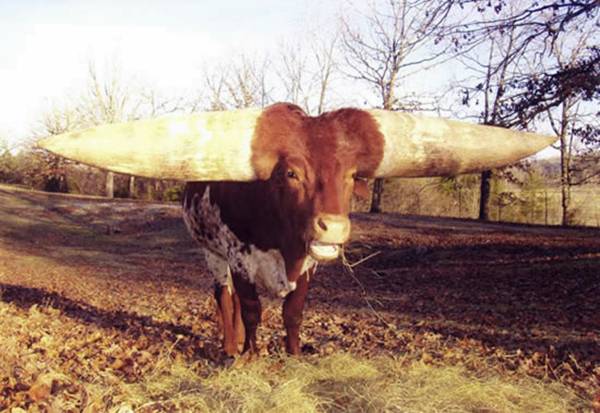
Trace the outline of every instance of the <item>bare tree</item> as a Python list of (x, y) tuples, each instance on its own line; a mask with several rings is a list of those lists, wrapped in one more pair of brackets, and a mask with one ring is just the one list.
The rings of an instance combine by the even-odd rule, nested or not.
[(225, 88), (226, 74), (221, 70), (217, 70), (215, 69), (210, 72), (206, 69), (205, 70), (204, 77), (205, 91), (208, 95), (208, 99), (209, 103), (208, 108), (209, 110), (218, 111), (227, 109), (228, 105), (225, 98)]
[[(488, 0), (461, 0), (457, 2), (453, 0), (444, 0), (463, 11), (477, 11), (473, 17), (446, 29), (444, 36), (450, 38), (455, 46), (462, 47), (478, 43), (491, 31), (504, 30), (508, 28), (527, 29), (528, 37), (523, 41), (521, 46), (526, 47), (532, 40), (543, 40), (546, 46), (551, 47), (556, 40), (585, 20), (593, 21), (598, 12), (599, 7), (598, 0), (553, 0), (524, 2), (519, 0), (500, 0), (492, 2)], [(540, 49), (540, 53), (545, 54), (548, 49)]]
[[(577, 143), (582, 144), (580, 137), (589, 141), (584, 143), (596, 143), (600, 142), (599, 138), (590, 136), (591, 129), (577, 128), (582, 122), (591, 125), (595, 122), (584, 115), (584, 107), (580, 96), (574, 96), (566, 96), (557, 108), (547, 110), (548, 119), (554, 133), (559, 137), (560, 169), (562, 225), (567, 226), (573, 224), (573, 214), (571, 202), (571, 187), (587, 181), (588, 177), (575, 181), (573, 177), (574, 167), (574, 156), (577, 151)], [(588, 50), (589, 42), (593, 39), (594, 31), (589, 31), (581, 34), (579, 38), (561, 39), (552, 43), (552, 54), (558, 67), (564, 71), (571, 62), (576, 61)], [(587, 136), (581, 136), (582, 132), (588, 132)]]
[[(383, 109), (392, 110), (405, 109), (401, 98), (397, 94), (398, 90), (415, 71), (436, 64), (443, 55), (444, 51), (434, 47), (436, 34), (447, 17), (452, 3), (441, 2), (437, 3), (423, 0), (388, 0), (384, 2), (371, 3), (368, 14), (362, 16), (361, 24), (355, 26), (347, 16), (342, 19), (342, 32), (341, 41), (348, 75), (352, 78), (368, 84), (376, 91)], [(375, 179), (370, 212), (380, 212), (383, 189), (383, 179)]]
[(302, 107), (309, 112), (309, 103), (311, 84), (306, 80), (310, 78), (308, 71), (308, 58), (303, 47), (303, 42), (287, 42), (280, 44), (278, 56), (280, 63), (280, 67), (276, 69), (278, 77), (282, 84), (282, 89), (285, 93), (285, 100), (296, 104)]
[[(91, 61), (88, 64), (88, 74), (86, 87), (80, 95), (62, 104), (54, 104), (43, 116), (41, 121), (42, 131), (37, 134), (46, 135), (63, 133), (70, 130), (86, 128), (102, 124), (120, 122), (138, 119), (144, 116), (155, 116), (179, 109), (179, 103), (159, 96), (156, 91), (136, 85), (122, 74), (120, 67), (115, 61), (106, 65), (105, 70), (100, 71), (95, 63)], [(106, 173), (105, 194), (110, 197), (114, 197), (114, 173)], [(135, 188), (134, 177), (130, 177), (129, 188)]]
[[(485, 103), (480, 115), (481, 122), (500, 126), (525, 128), (533, 122), (541, 120), (547, 111), (575, 99), (592, 99), (597, 92), (599, 83), (598, 70), (600, 54), (588, 45), (584, 48), (590, 53), (575, 56), (566, 64), (547, 65), (557, 45), (563, 43), (563, 39), (595, 31), (590, 20), (597, 12), (596, 2), (588, 0), (579, 2), (557, 1), (525, 5), (516, 1), (499, 1), (493, 8), (488, 1), (473, 0), (461, 3), (474, 5), (480, 19), (471, 20), (462, 25), (453, 26), (445, 35), (460, 49), (471, 49), (462, 59), (468, 71), (481, 73), (474, 88), (464, 88), (463, 103), (471, 104), (481, 99)], [(479, 218), (489, 220), (491, 171), (484, 171), (481, 176), (481, 185)], [(489, 53), (485, 71), (481, 71), (482, 51)]]
[(339, 70), (337, 61), (336, 52), (340, 34), (336, 33), (328, 39), (324, 40), (322, 38), (318, 38), (313, 41), (311, 49), (316, 65), (316, 71), (313, 76), (317, 82), (318, 98), (316, 113), (320, 114), (324, 112), (327, 101), (327, 96), (332, 86), (331, 85)]
[(16, 177), (17, 173), (17, 169), (16, 160), (11, 151), (13, 148), (9, 143), (7, 139), (0, 135), (0, 182), (9, 182), (9, 183), (17, 181)]
[(256, 106), (263, 107), (271, 102), (269, 83), (267, 78), (270, 61), (267, 57), (261, 58), (257, 57), (253, 58), (241, 55), (234, 59), (205, 69), (204, 74), (204, 95), (208, 95), (208, 110), (224, 110), (234, 108), (238, 109)]
[[(528, 32), (513, 26), (502, 32), (490, 30), (487, 36), (487, 40), (469, 52), (461, 55), (459, 59), (467, 71), (472, 74), (475, 87), (462, 87), (462, 103), (466, 105), (474, 104), (482, 106), (479, 118), (483, 124), (509, 127), (515, 125), (515, 117), (517, 117), (519, 125), (523, 123), (523, 119), (513, 112), (507, 110), (506, 106), (507, 98), (507, 85), (523, 75), (523, 73), (535, 66), (528, 58), (527, 52), (532, 49), (521, 47), (523, 38), (528, 36)], [(486, 170), (480, 174), (479, 220), (489, 220), (490, 214), (491, 183), (494, 171)], [(487, 55), (484, 59), (482, 55)]]
[(282, 85), (281, 89), (285, 94), (285, 100), (290, 101), (304, 108), (307, 113), (322, 114), (327, 105), (327, 98), (338, 70), (336, 51), (339, 36), (335, 32), (332, 36), (324, 35), (317, 36), (313, 34), (299, 40), (295, 38), (293, 42), (282, 43), (279, 48), (278, 59), (280, 63), (276, 69), (277, 75)]

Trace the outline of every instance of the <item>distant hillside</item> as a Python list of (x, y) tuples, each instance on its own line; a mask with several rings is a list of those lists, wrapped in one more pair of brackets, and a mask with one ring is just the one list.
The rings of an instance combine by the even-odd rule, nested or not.
[(543, 176), (553, 179), (558, 179), (560, 176), (560, 157), (552, 157), (554, 158), (538, 159), (533, 161), (532, 165), (538, 169), (539, 169)]
[[(573, 179), (575, 183), (585, 179), (587, 183), (600, 183), (600, 154), (595, 154), (593, 155), (583, 155), (574, 157), (572, 161)], [(558, 157), (536, 160), (531, 163), (534, 167), (539, 169), (543, 176), (552, 181), (558, 182), (560, 179), (560, 158)]]

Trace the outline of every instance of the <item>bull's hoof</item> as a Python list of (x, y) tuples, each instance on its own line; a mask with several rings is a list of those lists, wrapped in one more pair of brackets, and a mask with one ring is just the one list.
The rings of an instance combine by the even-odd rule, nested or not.
[(227, 342), (223, 343), (223, 350), (226, 355), (230, 357), (235, 357), (239, 355), (240, 351), (237, 343), (233, 342)]
[(236, 361), (238, 357), (223, 355), (221, 359), (219, 364), (223, 366), (222, 367), (226, 369), (230, 368), (235, 365)]
[(259, 356), (257, 352), (253, 351), (248, 351), (244, 353), (241, 356), (237, 357), (231, 366), (233, 368), (242, 368), (247, 365), (259, 359)]
[(293, 356), (300, 356), (302, 353), (299, 346), (293, 347), (286, 346), (286, 351), (288, 355)]
[(302, 344), (301, 352), (304, 354), (310, 355), (315, 354), (318, 352), (316, 348), (311, 344), (304, 344), (303, 346)]
[(295, 339), (291, 339), (287, 336), (285, 339), (285, 349), (288, 355), (297, 356), (301, 355), (302, 352), (301, 352), (299, 340)]
[(220, 363), (223, 357), (223, 352), (220, 345), (218, 345), (215, 343), (203, 343), (202, 346), (196, 349), (196, 353), (201, 357), (212, 361), (218, 363)]

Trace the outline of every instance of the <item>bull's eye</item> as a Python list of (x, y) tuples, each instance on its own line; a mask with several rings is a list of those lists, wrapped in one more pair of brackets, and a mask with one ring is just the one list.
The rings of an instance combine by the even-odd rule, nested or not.
[(295, 171), (291, 170), (293, 169), (288, 169), (286, 175), (289, 179), (294, 179), (298, 180), (299, 178)]
[(354, 173), (352, 176), (352, 178), (356, 181), (367, 181), (367, 178), (362, 176), (358, 175), (358, 173)]

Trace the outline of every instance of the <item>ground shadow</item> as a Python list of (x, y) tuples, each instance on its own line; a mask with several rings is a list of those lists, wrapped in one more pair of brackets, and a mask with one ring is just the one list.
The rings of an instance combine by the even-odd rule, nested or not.
[[(204, 342), (213, 341), (214, 338), (201, 336), (193, 332), (190, 327), (175, 324), (171, 322), (158, 321), (149, 316), (144, 316), (125, 311), (111, 311), (102, 309), (83, 302), (70, 299), (54, 292), (50, 292), (43, 289), (0, 283), (0, 301), (13, 304), (22, 309), (29, 310), (33, 305), (50, 307), (58, 310), (67, 317), (86, 324), (91, 324), (104, 329), (115, 329), (134, 337), (140, 336), (140, 331), (156, 340), (163, 340), (165, 331), (171, 336), (173, 342), (180, 341), (176, 337), (184, 337), (193, 342)], [(207, 347), (197, 347), (194, 355), (208, 360), (215, 361), (215, 354), (206, 350)]]
[[(322, 314), (380, 311), (402, 329), (437, 332), (449, 337), (470, 338), (512, 350), (522, 349), (533, 352), (553, 346), (559, 351), (600, 354), (596, 342), (600, 329), (598, 298), (600, 294), (600, 231), (595, 229), (561, 229), (553, 227), (491, 224), (455, 219), (424, 217), (405, 217), (395, 214), (370, 215), (354, 213), (355, 237), (346, 250), (353, 262), (374, 252), (379, 254), (356, 267), (352, 275), (340, 265), (323, 266), (311, 282), (310, 307)], [(181, 278), (175, 268), (195, 269), (199, 256), (179, 217), (156, 213), (149, 222), (145, 214), (136, 215), (137, 210), (124, 217), (129, 208), (155, 208), (151, 205), (130, 206), (121, 211), (107, 204), (107, 210), (92, 211), (89, 216), (78, 216), (70, 200), (57, 197), (47, 202), (36, 194), (13, 194), (0, 190), (0, 197), (7, 197), (8, 204), (0, 204), (0, 214), (10, 227), (8, 232), (0, 228), (12, 248), (26, 254), (43, 255), (64, 265), (70, 266), (81, 252), (93, 252), (94, 264), (114, 261), (113, 265), (130, 265), (131, 271), (120, 273), (128, 283), (142, 279), (150, 257), (166, 263), (157, 273), (161, 279), (173, 279), (189, 287), (194, 281)], [(157, 334), (163, 329), (197, 339), (188, 328), (129, 313), (105, 311), (43, 290), (3, 284), (3, 300), (26, 306), (48, 302), (71, 317), (108, 327), (141, 325), (151, 329)], [(106, 235), (99, 222), (121, 222), (120, 231)], [(22, 218), (28, 207), (30, 215), (21, 223), (6, 221), (11, 216)]]
[(323, 268), (313, 281), (312, 299), (346, 311), (380, 311), (400, 327), (416, 331), (432, 331), (448, 337), (476, 339), (488, 344), (511, 350), (540, 351), (553, 347), (557, 353), (596, 354), (600, 362), (597, 335), (600, 331), (599, 309), (597, 298), (600, 294), (600, 242), (569, 243), (567, 239), (540, 242), (538, 237), (526, 242), (521, 240), (513, 242), (503, 236), (492, 242), (494, 236), (483, 243), (466, 242), (460, 238), (448, 245), (420, 245), (416, 233), (407, 247), (391, 247), (386, 243), (355, 243), (354, 248), (360, 250), (360, 254), (350, 255), (350, 261), (356, 261), (372, 252), (379, 254), (349, 271), (340, 264)]

